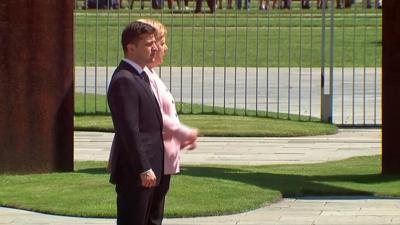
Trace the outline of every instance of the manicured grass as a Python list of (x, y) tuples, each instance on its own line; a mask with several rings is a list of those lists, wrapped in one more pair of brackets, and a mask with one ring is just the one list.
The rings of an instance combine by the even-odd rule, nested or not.
[[(278, 67), (320, 67), (321, 49), (321, 11), (316, 9), (308, 10), (300, 10), (298, 6), (294, 6), (293, 10), (272, 10), (263, 12), (256, 9), (257, 4), (253, 4), (251, 11), (219, 10), (214, 14), (170, 13), (167, 9), (162, 12), (151, 10), (115, 10), (111, 11), (103, 10), (77, 10), (75, 18), (75, 65), (80, 66), (115, 66), (123, 55), (120, 45), (120, 35), (123, 28), (129, 21), (144, 17), (156, 18), (164, 23), (168, 29), (167, 42), (169, 49), (164, 61), (164, 66), (199, 66)], [(334, 66), (357, 67), (365, 66), (372, 67), (381, 65), (381, 11), (372, 9), (364, 10), (359, 5), (351, 9), (335, 10), (334, 33)], [(326, 38), (326, 59), (329, 59), (329, 38), (330, 24), (328, 19)]]
[[(198, 128), (200, 131), (200, 136), (208, 136), (257, 137), (283, 137), (306, 136), (328, 134), (333, 134), (337, 132), (337, 129), (334, 125), (314, 122), (304, 122), (276, 119), (239, 116), (221, 115), (207, 115), (195, 114), (193, 115), (181, 115), (180, 118), (183, 123), (189, 126)], [(113, 124), (110, 116), (98, 115), (81, 115), (74, 117), (74, 124), (75, 130), (88, 131), (100, 131), (113, 132)]]
[[(211, 165), (193, 166), (188, 165), (183, 166), (182, 173), (173, 177), (170, 191), (167, 198), (166, 207), (166, 217), (182, 217), (208, 215), (219, 215), (240, 212), (257, 208), (265, 204), (269, 204), (283, 197), (296, 197), (308, 195), (360, 195), (383, 196), (400, 196), (400, 176), (382, 175), (380, 170), (381, 160), (379, 156), (353, 158), (341, 161), (316, 164), (292, 165), (276, 165), (251, 167), (247, 166), (215, 166)], [(75, 162), (75, 172), (26, 175), (0, 175), (0, 205), (65, 215), (100, 217), (115, 217), (115, 194), (112, 185), (108, 183), (108, 175), (105, 169), (106, 162)]]
[[(276, 119), (279, 115), (275, 113), (268, 113), (268, 118), (265, 112), (259, 112), (257, 117), (255, 110), (236, 110), (234, 117), (232, 109), (225, 109), (225, 112), (229, 115), (222, 115), (224, 108), (218, 107), (214, 107), (214, 111), (212, 114), (212, 107), (208, 106), (202, 108), (207, 114), (201, 114), (201, 105), (194, 105), (193, 110), (194, 114), (180, 114), (180, 120), (189, 126), (199, 128), (201, 136), (250, 136), (254, 137), (297, 136), (305, 136), (327, 134), (332, 134), (337, 132), (337, 127), (331, 124), (319, 123), (316, 118), (302, 117), (298, 118), (298, 115), (290, 115), (290, 121), (287, 114), (279, 114), (280, 119)], [(93, 105), (89, 105), (85, 114), (83, 101), (84, 95), (80, 94), (75, 94), (75, 111), (77, 114), (74, 118), (74, 124), (75, 130), (92, 131), (102, 131), (113, 132), (113, 126), (111, 117), (106, 110), (106, 105), (105, 96), (97, 95), (98, 108), (97, 115), (93, 109)], [(87, 102), (94, 103), (94, 95), (87, 95)], [(183, 104), (182, 112), (190, 110), (190, 104)]]

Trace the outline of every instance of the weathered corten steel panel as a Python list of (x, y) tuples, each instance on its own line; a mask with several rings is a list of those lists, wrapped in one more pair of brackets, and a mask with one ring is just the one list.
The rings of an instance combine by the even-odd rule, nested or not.
[(60, 171), (71, 171), (73, 167), (73, 31), (73, 0), (0, 0), (0, 173), (30, 173)]
[(399, 133), (400, 125), (400, 0), (385, 0), (383, 3), (383, 37), (382, 82), (382, 171), (386, 174), (400, 174), (400, 137)]

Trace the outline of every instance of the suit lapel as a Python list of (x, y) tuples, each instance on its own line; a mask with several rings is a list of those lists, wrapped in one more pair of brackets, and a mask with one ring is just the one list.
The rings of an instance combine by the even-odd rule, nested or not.
[(161, 123), (162, 121), (162, 117), (158, 102), (150, 86), (142, 79), (138, 76), (136, 78), (141, 86), (146, 90), (146, 92), (150, 97), (150, 98), (155, 106), (156, 106), (157, 110), (157, 116)]
[(143, 88), (150, 98), (152, 103), (156, 106), (156, 113), (161, 125), (162, 125), (162, 117), (158, 102), (152, 91), (151, 87), (141, 78), (137, 70), (133, 67), (124, 61), (123, 60), (119, 63), (121, 64), (117, 67), (121, 70), (127, 70), (132, 73), (137, 81)]

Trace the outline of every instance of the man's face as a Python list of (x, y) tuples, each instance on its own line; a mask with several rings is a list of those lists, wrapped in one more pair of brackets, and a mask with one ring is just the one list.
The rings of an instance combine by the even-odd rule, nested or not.
[(153, 62), (157, 51), (156, 41), (154, 35), (152, 34), (142, 34), (136, 44), (128, 44), (128, 50), (130, 58), (140, 66), (143, 68), (144, 66), (149, 64)]

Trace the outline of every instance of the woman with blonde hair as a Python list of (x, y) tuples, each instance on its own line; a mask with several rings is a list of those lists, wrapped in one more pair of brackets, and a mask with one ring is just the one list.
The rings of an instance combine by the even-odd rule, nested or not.
[(196, 142), (199, 130), (190, 128), (180, 123), (176, 110), (174, 98), (166, 86), (159, 77), (155, 71), (154, 68), (162, 64), (164, 56), (168, 48), (166, 44), (166, 37), (167, 31), (165, 26), (156, 20), (148, 19), (139, 19), (140, 22), (149, 24), (156, 29), (155, 36), (158, 50), (152, 63), (148, 64), (144, 69), (148, 76), (153, 93), (159, 104), (163, 119), (163, 130), (164, 152), (164, 175), (161, 179), (161, 183), (156, 189), (151, 211), (149, 224), (153, 225), (162, 223), (164, 208), (165, 197), (169, 188), (170, 178), (172, 174), (180, 173), (180, 150), (185, 148), (192, 149), (196, 148)]

